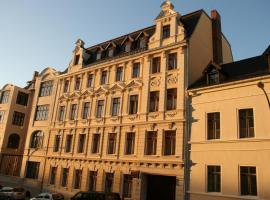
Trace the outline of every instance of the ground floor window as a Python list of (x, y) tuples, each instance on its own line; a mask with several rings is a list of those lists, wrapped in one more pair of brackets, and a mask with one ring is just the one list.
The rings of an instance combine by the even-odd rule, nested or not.
[(256, 167), (245, 166), (241, 166), (240, 169), (240, 177), (241, 191), (241, 195), (246, 195), (257, 196), (257, 186), (256, 171)]
[(207, 166), (207, 192), (221, 192), (221, 167), (219, 166)]
[(82, 170), (78, 169), (77, 168), (74, 172), (74, 183), (73, 188), (76, 189), (80, 189), (81, 185), (82, 174)]
[(62, 171), (61, 185), (62, 187), (66, 187), (67, 185), (69, 173), (69, 168), (63, 168)]
[(112, 192), (113, 187), (114, 173), (105, 173), (105, 190), (103, 191), (108, 192)]
[(40, 163), (38, 162), (27, 161), (26, 169), (26, 173), (25, 177), (31, 179), (38, 179), (38, 176)]
[(51, 167), (50, 176), (50, 182), (48, 182), (52, 185), (56, 184), (55, 183), (57, 170), (57, 167)]
[(97, 171), (89, 171), (89, 180), (88, 187), (88, 191), (96, 191), (97, 174)]
[(128, 174), (126, 174), (124, 175), (123, 190), (123, 197), (126, 198), (131, 198), (132, 196), (132, 176)]

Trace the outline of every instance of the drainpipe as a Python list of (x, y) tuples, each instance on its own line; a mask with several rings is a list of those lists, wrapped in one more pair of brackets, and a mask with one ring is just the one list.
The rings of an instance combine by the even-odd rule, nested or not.
[(259, 81), (257, 85), (261, 90), (262, 88), (262, 92), (263, 91), (268, 103), (269, 108), (270, 110), (270, 101), (266, 91), (264, 87), (264, 83), (260, 81), (260, 83)]

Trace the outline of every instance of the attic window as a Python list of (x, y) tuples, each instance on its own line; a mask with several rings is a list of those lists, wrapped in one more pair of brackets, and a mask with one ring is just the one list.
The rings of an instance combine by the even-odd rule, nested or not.
[(162, 38), (165, 39), (170, 37), (170, 25), (165, 25), (167, 26), (163, 26), (162, 34)]
[(219, 82), (219, 74), (217, 70), (216, 69), (212, 69), (207, 75), (207, 79), (208, 85), (218, 84)]
[(79, 63), (80, 55), (76, 55), (74, 61), (74, 65), (78, 65)]
[(108, 52), (108, 56), (111, 57), (115, 56), (114, 55), (114, 48), (110, 48)]
[(130, 52), (131, 50), (131, 45), (132, 43), (131, 42), (127, 42), (125, 45), (125, 52)]
[(139, 46), (140, 44), (140, 48), (145, 48), (146, 46), (146, 38), (142, 38), (141, 37), (140, 42)]
[(102, 55), (101, 51), (98, 51), (96, 56), (96, 60), (100, 60), (101, 58), (101, 53)]

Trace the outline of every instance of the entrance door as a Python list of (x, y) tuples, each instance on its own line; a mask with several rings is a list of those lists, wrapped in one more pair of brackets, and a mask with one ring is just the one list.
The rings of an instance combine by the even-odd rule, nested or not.
[(175, 200), (175, 195), (176, 181), (176, 177), (164, 176), (151, 175), (147, 175), (147, 200)]

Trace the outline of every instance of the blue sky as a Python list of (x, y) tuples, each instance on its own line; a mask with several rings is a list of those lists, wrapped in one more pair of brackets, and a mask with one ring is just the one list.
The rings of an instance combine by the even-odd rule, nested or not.
[[(50, 0), (0, 0), (0, 88), (7, 83), (11, 83), (21, 86), (25, 86), (26, 81), (31, 79), (33, 71), (41, 71), (46, 67), (50, 66), (60, 71), (64, 70), (67, 66), (70, 60), (75, 41), (79, 38), (85, 41), (87, 47), (151, 25), (153, 24), (153, 20), (160, 11), (160, 5), (164, 0)], [(217, 9), (221, 15), (222, 19), (222, 28), (224, 33), (230, 42), (232, 47), (234, 58), (236, 60), (258, 55), (262, 53), (270, 43), (270, 0), (172, 0), (177, 11), (183, 15), (199, 9), (204, 9), (208, 14), (213, 9)]]

